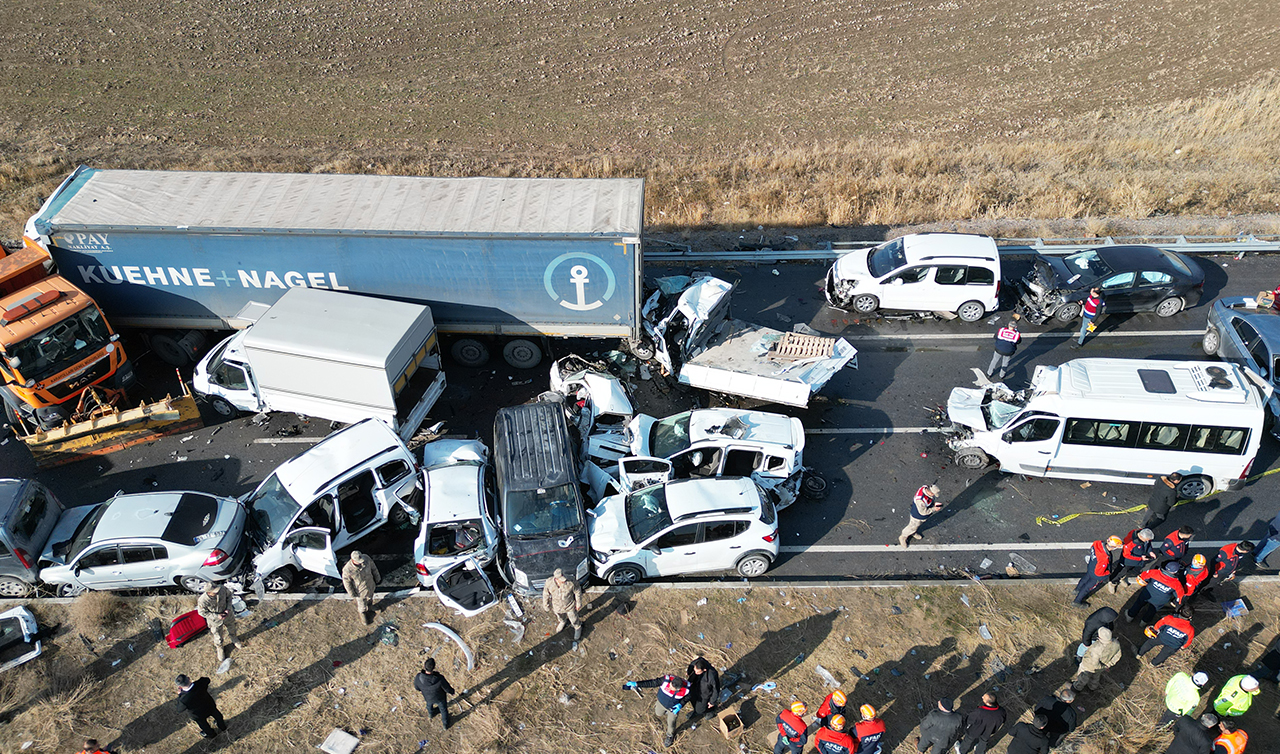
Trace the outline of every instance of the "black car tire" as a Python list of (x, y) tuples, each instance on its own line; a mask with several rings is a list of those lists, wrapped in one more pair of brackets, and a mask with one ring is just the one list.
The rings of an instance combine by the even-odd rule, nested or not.
[(287, 567), (276, 570), (263, 579), (263, 586), (267, 591), (276, 592), (282, 592), (287, 590), (292, 586), (294, 579), (294, 574), (291, 568)]
[(1215, 355), (1218, 351), (1220, 347), (1220, 335), (1216, 328), (1211, 326), (1207, 328), (1202, 340), (1202, 350), (1207, 355)]
[(464, 338), (454, 342), (450, 350), (453, 360), (463, 367), (479, 367), (484, 365), (489, 361), (490, 355), (488, 347), (480, 341), (472, 338)]
[(801, 483), (801, 495), (810, 500), (821, 500), (827, 497), (829, 490), (829, 484), (827, 480), (821, 476), (811, 471), (806, 471)]
[(1080, 316), (1081, 312), (1081, 304), (1072, 302), (1063, 304), (1055, 311), (1054, 316), (1059, 322), (1066, 323), (1072, 322)]
[(1183, 500), (1194, 500), (1204, 496), (1210, 494), (1213, 489), (1213, 483), (1211, 479), (1202, 475), (1192, 475), (1186, 477), (1180, 481), (1176, 488), (1176, 492), (1179, 498)]
[(1172, 317), (1182, 311), (1184, 307), (1184, 301), (1179, 297), (1175, 296), (1171, 296), (1164, 299), (1157, 304), (1154, 310), (1157, 316), (1164, 318)]
[(240, 412), (237, 408), (224, 398), (217, 396), (209, 396), (208, 402), (213, 411), (220, 416), (227, 418), (236, 418)]
[(504, 360), (511, 366), (518, 369), (531, 369), (539, 365), (543, 358), (543, 352), (537, 344), (527, 339), (513, 339), (504, 346), (503, 353)]
[(623, 564), (616, 567), (607, 574), (606, 580), (610, 585), (617, 586), (629, 586), (635, 584), (643, 578), (643, 574), (637, 566), (627, 564)]
[(986, 313), (985, 307), (979, 301), (969, 301), (962, 304), (957, 310), (956, 314), (962, 321), (969, 322), (975, 322), (981, 319)]
[(875, 312), (879, 307), (878, 299), (874, 296), (869, 294), (862, 294), (855, 297), (852, 301), (852, 309), (857, 312), (863, 314), (869, 314)]
[(955, 457), (955, 463), (960, 467), (973, 470), (983, 469), (990, 464), (990, 459), (986, 453), (978, 448), (965, 448), (956, 452)]

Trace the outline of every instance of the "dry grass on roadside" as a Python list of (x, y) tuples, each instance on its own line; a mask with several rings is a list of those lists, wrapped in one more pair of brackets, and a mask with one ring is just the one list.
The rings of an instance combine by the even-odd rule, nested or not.
[(86, 636), (92, 637), (107, 629), (124, 622), (131, 617), (135, 609), (134, 604), (123, 599), (113, 592), (97, 591), (89, 591), (78, 596), (72, 601), (68, 612), (71, 623), (77, 631)]
[[(816, 669), (820, 665), (834, 675), (854, 703), (874, 703), (890, 725), (886, 752), (910, 752), (914, 727), (940, 696), (951, 696), (966, 710), (994, 686), (1013, 719), (1026, 719), (1037, 701), (1069, 679), (1075, 667), (1070, 658), (1086, 613), (1066, 606), (1068, 589), (1032, 584), (966, 583), (953, 587), (808, 590), (764, 586), (696, 590), (650, 589), (593, 595), (581, 648), (575, 652), (566, 633), (549, 637), (552, 621), (538, 610), (518, 646), (499, 608), (469, 620), (445, 614), (432, 598), (414, 598), (381, 606), (379, 619), (397, 626), (397, 642), (383, 644), (378, 630), (360, 626), (348, 601), (277, 601), (258, 606), (239, 628), (247, 643), (227, 676), (212, 675), (215, 659), (207, 636), (174, 651), (150, 638), (151, 614), (174, 615), (188, 607), (178, 597), (159, 609), (150, 603), (90, 647), (66, 630), (53, 641), (54, 652), (0, 679), (0, 751), (9, 752), (32, 740), (38, 752), (69, 749), (79, 736), (96, 735), (121, 752), (211, 751), (173, 706), (173, 675), (207, 675), (236, 738), (221, 743), (225, 752), (292, 752), (314, 747), (334, 727), (360, 734), (362, 751), (414, 751), (424, 739), (428, 749), (466, 754), (657, 751), (662, 734), (650, 714), (654, 692), (638, 697), (620, 684), (680, 671), (698, 654), (741, 678), (734, 688), (745, 721), (748, 752), (761, 752), (775, 711), (796, 697), (816, 706), (828, 692)], [(1255, 611), (1236, 622), (1207, 604), (1197, 615), (1198, 640), (1159, 670), (1131, 658), (1139, 630), (1121, 624), (1119, 633), (1128, 658), (1104, 680), (1103, 689), (1080, 696), (1083, 724), (1062, 749), (1069, 754), (1130, 754), (1162, 750), (1169, 736), (1152, 733), (1168, 674), (1194, 667), (1208, 671), (1216, 684), (1258, 659), (1280, 618), (1280, 590), (1268, 584), (1246, 587)], [(447, 733), (425, 715), (411, 678), (427, 655), (462, 694), (450, 704), (457, 724)], [(1258, 740), (1277, 740), (1276, 690), (1268, 684), (1243, 725)], [(674, 752), (724, 752), (726, 745), (710, 724), (691, 729), (682, 719)], [(476, 669), (468, 672), (462, 654), (449, 639), (422, 625), (434, 619), (456, 629), (476, 654)], [(1123, 596), (1100, 595), (1094, 603), (1120, 606)], [(45, 606), (40, 620), (54, 622), (66, 616)], [(777, 691), (752, 690), (768, 679), (778, 683)]]
[[(968, 219), (1079, 219), (1094, 236), (1111, 233), (1111, 217), (1146, 218), (1173, 215), (1221, 215), (1280, 212), (1280, 177), (1273, 168), (1280, 156), (1280, 75), (1270, 74), (1226, 92), (1157, 107), (1095, 112), (1019, 134), (965, 142), (860, 140), (773, 150), (675, 158), (626, 155), (511, 159), (501, 155), (368, 150), (328, 152), (321, 149), (265, 152), (255, 145), (235, 150), (148, 146), (144, 152), (131, 142), (96, 139), (83, 148), (69, 135), (27, 134), (25, 141), (11, 143), (0, 166), (0, 223), (11, 236), (75, 164), (122, 168), (317, 172), (455, 176), (472, 175), (594, 177), (647, 177), (646, 222), (651, 229), (897, 225)], [(1275, 228), (1245, 228), (1255, 232), (1278, 232)]]

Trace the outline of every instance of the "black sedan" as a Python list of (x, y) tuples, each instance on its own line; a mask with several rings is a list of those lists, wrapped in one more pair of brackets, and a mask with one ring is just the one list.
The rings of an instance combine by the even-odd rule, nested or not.
[(1203, 290), (1204, 272), (1195, 261), (1179, 253), (1144, 245), (1108, 245), (1090, 249), (1066, 257), (1037, 255), (1032, 271), (1017, 283), (1019, 299), (1015, 310), (1037, 325), (1051, 318), (1066, 323), (1080, 316), (1083, 301), (1094, 286), (1102, 290), (1106, 313), (1154, 311), (1158, 316), (1169, 317), (1198, 304)]

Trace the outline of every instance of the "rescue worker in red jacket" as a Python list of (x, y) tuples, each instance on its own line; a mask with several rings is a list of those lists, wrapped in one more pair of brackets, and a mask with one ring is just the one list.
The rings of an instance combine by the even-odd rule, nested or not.
[(1108, 588), (1109, 593), (1116, 593), (1118, 584), (1122, 582), (1128, 585), (1130, 577), (1137, 576), (1147, 569), (1155, 560), (1156, 556), (1152, 551), (1153, 547), (1154, 533), (1149, 529), (1144, 528), (1132, 530), (1124, 536), (1119, 566), (1112, 574)]
[(1210, 576), (1210, 570), (1207, 566), (1206, 558), (1201, 554), (1195, 554), (1192, 559), (1191, 565), (1183, 575), (1183, 582), (1186, 588), (1186, 596), (1184, 602), (1190, 605), (1203, 590)]
[(1237, 543), (1225, 545), (1217, 553), (1212, 564), (1212, 575), (1206, 587), (1206, 591), (1228, 581), (1234, 580), (1240, 562), (1243, 557), (1251, 556), (1255, 549), (1254, 543), (1249, 541), (1242, 541)]
[(1163, 646), (1161, 650), (1151, 661), (1152, 667), (1158, 667), (1180, 649), (1190, 646), (1195, 636), (1195, 631), (1190, 621), (1193, 614), (1191, 605), (1182, 605), (1176, 615), (1167, 616), (1158, 621), (1153, 628), (1147, 629), (1148, 639), (1140, 648), (1137, 656), (1141, 657), (1156, 646)]
[(802, 718), (807, 712), (807, 707), (803, 702), (797, 701), (792, 703), (789, 709), (784, 710), (777, 715), (776, 720), (779, 736), (774, 748), (774, 754), (802, 754), (808, 739), (807, 727)]
[(832, 717), (838, 714), (845, 715), (846, 711), (847, 697), (844, 692), (837, 689), (827, 696), (818, 709), (809, 728), (810, 734), (822, 726), (828, 726)]
[(844, 732), (846, 721), (845, 716), (837, 713), (831, 716), (827, 724), (819, 729), (814, 737), (814, 746), (818, 754), (854, 754), (856, 747), (856, 743), (850, 735)]
[(1174, 561), (1182, 562), (1186, 555), (1189, 544), (1194, 535), (1194, 529), (1189, 526), (1183, 526), (1168, 535), (1159, 545), (1156, 549), (1157, 554), (1156, 567), (1162, 566), (1166, 563)]
[(628, 681), (623, 684), (624, 689), (649, 688), (657, 688), (657, 698), (653, 710), (653, 715), (665, 723), (664, 747), (669, 747), (673, 744), (677, 717), (680, 711), (690, 699), (691, 691), (685, 678), (675, 675), (667, 674), (660, 677), (640, 682)]
[(869, 704), (862, 704), (859, 709), (861, 720), (855, 725), (854, 734), (858, 744), (857, 754), (882, 754), (882, 739), (886, 731), (885, 723), (878, 716), (876, 708)]
[(1125, 612), (1126, 622), (1130, 623), (1140, 617), (1144, 623), (1149, 623), (1159, 609), (1171, 604), (1179, 605), (1187, 593), (1179, 577), (1182, 565), (1176, 561), (1165, 563), (1164, 568), (1153, 568), (1144, 572), (1138, 580), (1145, 586), (1138, 594), (1134, 602)]
[(1108, 583), (1119, 561), (1123, 543), (1119, 536), (1111, 536), (1106, 541), (1100, 540), (1093, 542), (1085, 558), (1086, 570), (1076, 586), (1076, 595), (1072, 605), (1081, 606), (1087, 605), (1087, 599)]

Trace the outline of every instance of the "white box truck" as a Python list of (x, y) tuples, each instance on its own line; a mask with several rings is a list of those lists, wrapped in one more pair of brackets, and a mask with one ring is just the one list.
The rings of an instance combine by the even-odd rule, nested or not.
[(252, 324), (220, 343), (196, 366), (192, 385), (218, 413), (231, 417), (242, 411), (285, 411), (350, 423), (373, 417), (387, 423), (406, 441), (413, 435), (445, 388), (436, 328), (429, 307), (341, 292), (299, 287), (290, 289), (271, 306), (252, 302), (238, 315)]

